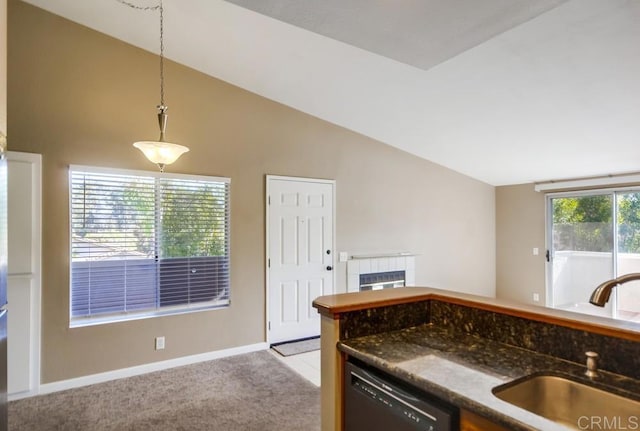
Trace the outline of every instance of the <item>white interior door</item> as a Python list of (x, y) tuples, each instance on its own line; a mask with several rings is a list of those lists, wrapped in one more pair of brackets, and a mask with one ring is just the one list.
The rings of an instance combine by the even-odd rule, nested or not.
[(320, 335), (320, 320), (317, 311), (312, 308), (312, 301), (319, 296), (333, 293), (334, 278), (333, 274), (334, 258), (333, 244), (334, 234), (334, 181), (267, 176), (267, 251), (268, 342), (275, 343)]

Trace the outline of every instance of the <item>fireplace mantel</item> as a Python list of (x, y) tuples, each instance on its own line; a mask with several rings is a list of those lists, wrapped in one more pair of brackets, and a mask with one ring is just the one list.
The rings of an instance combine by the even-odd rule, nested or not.
[(349, 259), (373, 259), (384, 258), (397, 257), (416, 256), (416, 254), (409, 252), (400, 252), (396, 253), (387, 253), (365, 254), (361, 254), (351, 255)]

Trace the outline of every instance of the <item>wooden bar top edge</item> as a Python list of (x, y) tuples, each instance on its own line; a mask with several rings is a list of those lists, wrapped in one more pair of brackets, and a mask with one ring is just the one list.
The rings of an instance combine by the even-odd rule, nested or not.
[(334, 319), (339, 319), (340, 314), (367, 309), (431, 300), (435, 300), (523, 318), (530, 320), (562, 326), (607, 336), (611, 336), (640, 342), (640, 324), (598, 317), (584, 314), (577, 319), (574, 313), (543, 307), (517, 303), (510, 301), (427, 287), (402, 287), (398, 288), (361, 292), (346, 293), (322, 296), (315, 299), (313, 305), (321, 315)]

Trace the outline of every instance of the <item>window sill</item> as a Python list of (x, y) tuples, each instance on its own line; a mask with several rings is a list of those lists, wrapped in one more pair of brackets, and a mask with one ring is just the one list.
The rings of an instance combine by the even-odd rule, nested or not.
[(123, 322), (160, 317), (215, 310), (225, 308), (230, 305), (230, 300), (220, 300), (218, 301), (184, 306), (184, 305), (173, 307), (167, 307), (160, 310), (112, 314), (101, 316), (81, 318), (71, 318), (69, 324), (69, 329)]

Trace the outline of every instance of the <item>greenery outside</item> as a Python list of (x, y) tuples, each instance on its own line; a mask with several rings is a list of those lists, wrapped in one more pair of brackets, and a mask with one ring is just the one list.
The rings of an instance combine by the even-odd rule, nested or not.
[[(609, 252), (613, 251), (613, 234), (614, 230), (613, 219), (614, 210), (613, 205), (614, 194), (595, 195), (561, 198), (553, 198), (553, 236), (554, 250), (559, 251), (567, 250), (580, 251)], [(640, 192), (615, 193), (617, 204), (617, 217), (618, 251), (622, 253), (640, 253)]]
[(74, 258), (82, 258), (82, 251), (90, 248), (75, 245), (89, 244), (94, 253), (98, 244), (113, 253), (118, 253), (128, 258), (141, 257), (154, 258), (157, 252), (159, 258), (218, 256), (226, 256), (228, 248), (226, 217), (228, 209), (226, 183), (170, 179), (152, 179), (131, 177), (117, 185), (111, 185), (102, 178), (92, 176), (73, 183), (73, 187), (82, 187), (82, 191), (74, 190), (73, 196), (72, 227), (74, 239)]

